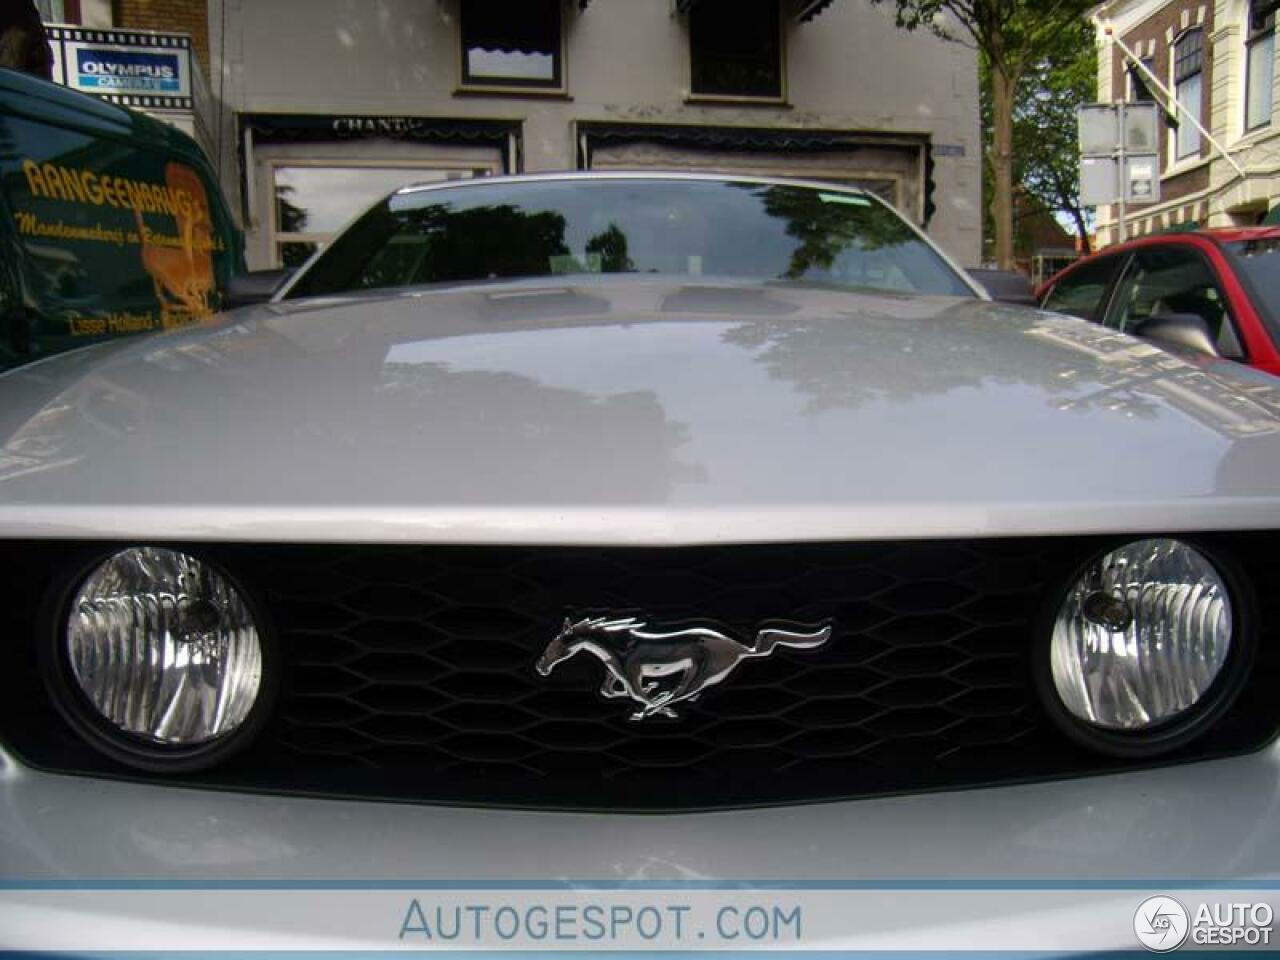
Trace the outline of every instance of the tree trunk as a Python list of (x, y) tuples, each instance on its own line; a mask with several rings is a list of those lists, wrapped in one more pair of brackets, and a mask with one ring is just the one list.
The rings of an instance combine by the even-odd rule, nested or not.
[(993, 62), (991, 72), (993, 120), (994, 126), (992, 160), (994, 179), (994, 195), (992, 199), (992, 210), (995, 232), (995, 255), (998, 269), (1014, 270), (1013, 191), (1013, 118), (1015, 83), (1006, 73), (1007, 67), (1003, 64)]
[(1074, 206), (1070, 206), (1069, 210), (1076, 227), (1080, 242), (1082, 255), (1086, 256), (1092, 253), (1089, 230), (1079, 207)]

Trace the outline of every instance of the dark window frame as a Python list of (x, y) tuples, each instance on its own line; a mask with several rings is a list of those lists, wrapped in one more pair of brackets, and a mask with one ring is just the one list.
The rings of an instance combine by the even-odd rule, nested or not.
[[(1146, 74), (1131, 63), (1126, 70), (1130, 83), (1130, 94), (1127, 99), (1129, 103), (1159, 103), (1146, 78)], [(1154, 58), (1143, 58), (1141, 62), (1146, 69), (1154, 73), (1156, 66)]]
[(1246, 33), (1245, 82), (1245, 99), (1244, 112), (1246, 133), (1271, 127), (1271, 114), (1256, 124), (1250, 125), (1249, 120), (1253, 90), (1250, 82), (1253, 58), (1259, 45), (1268, 39), (1272, 40), (1272, 78), (1274, 83), (1276, 23), (1277, 11), (1280, 6), (1275, 0), (1250, 0), (1247, 14)]
[[(704, 86), (700, 90), (699, 45), (699, 33), (713, 33), (725, 19), (723, 15), (717, 17), (712, 0), (691, 6), (688, 14), (689, 100), (744, 102), (784, 103), (787, 95), (786, 23), (784, 5), (780, 0), (749, 0), (770, 7), (766, 12), (767, 20), (773, 23), (776, 43), (776, 58), (775, 63), (777, 78), (776, 92), (743, 92), (730, 89), (714, 89)], [(729, 0), (720, 0), (726, 7), (731, 6)]]
[[(475, 5), (487, 0), (459, 0), (458, 15), (457, 47), (459, 59), (459, 89), (467, 91), (516, 91), (526, 93), (540, 93), (561, 94), (567, 90), (566, 67), (565, 19), (562, 0), (522, 0), (523, 3), (542, 3), (554, 17), (553, 74), (550, 80), (472, 74), (469, 65), (468, 51), (474, 45), (470, 42), (469, 31), (479, 31), (474, 18), (480, 16)], [(468, 25), (468, 17), (473, 19)]]
[[(1183, 107), (1194, 110), (1195, 119), (1203, 124), (1204, 120), (1205, 72), (1205, 32), (1202, 26), (1194, 26), (1185, 30), (1175, 38), (1171, 51), (1174, 95)], [(1193, 161), (1203, 155), (1205, 144), (1203, 135), (1179, 109), (1177, 115), (1178, 127), (1174, 129), (1172, 157), (1175, 164)], [(1181, 85), (1196, 77), (1200, 78), (1199, 102), (1192, 104), (1183, 102), (1181, 95)], [(1196, 135), (1196, 147), (1183, 153), (1181, 135), (1184, 124), (1190, 127)]]
[(1174, 55), (1174, 84), (1181, 83), (1204, 70), (1204, 29), (1198, 26), (1186, 29), (1175, 39), (1173, 47)]

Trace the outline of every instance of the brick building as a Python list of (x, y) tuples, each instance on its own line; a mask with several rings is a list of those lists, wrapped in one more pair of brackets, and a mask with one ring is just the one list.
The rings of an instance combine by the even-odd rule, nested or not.
[(209, 24), (206, 0), (35, 0), (44, 21), (96, 29), (127, 29), (185, 33), (191, 37), (192, 47), (207, 77), (209, 62)]
[[(1275, 56), (1275, 19), (1280, 0), (1114, 0), (1095, 8), (1101, 45), (1099, 99), (1106, 102), (1155, 102), (1165, 109), (1160, 140), (1161, 196), (1159, 204), (1131, 206), (1125, 226), (1130, 237), (1190, 224), (1212, 227), (1253, 224), (1262, 219), (1280, 196), (1280, 112), (1276, 89), (1280, 83)], [(1098, 219), (1099, 241), (1105, 245), (1118, 239), (1117, 208), (1102, 207)], [(1165, 92), (1171, 92), (1225, 150), (1225, 156), (1196, 127), (1185, 112), (1174, 108)], [(1129, 52), (1104, 31), (1109, 25)]]
[[(210, 86), (209, 15), (206, 0), (36, 0), (54, 53), (54, 79), (69, 86), (151, 114), (191, 134), (211, 156), (217, 152), (217, 130), (221, 118)], [(136, 74), (131, 81), (108, 87), (105, 77), (93, 71), (111, 66), (151, 70), (151, 75)]]
[(193, 51), (207, 78), (210, 61), (209, 56), (209, 20), (206, 0), (112, 0), (112, 18), (115, 26), (130, 29), (185, 33), (191, 37)]

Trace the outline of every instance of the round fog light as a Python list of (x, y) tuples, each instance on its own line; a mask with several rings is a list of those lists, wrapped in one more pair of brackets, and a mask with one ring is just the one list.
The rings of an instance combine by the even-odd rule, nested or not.
[(190, 757), (190, 750), (220, 743), (244, 725), (259, 697), (263, 675), (263, 651), (258, 627), (244, 597), (228, 579), (205, 562), (176, 550), (137, 546), (112, 555), (94, 569), (73, 596), (66, 612), (64, 653), (71, 677), (98, 720), (127, 737), (115, 739), (113, 754), (127, 761), (164, 758), (166, 750)]
[(1202, 553), (1185, 543), (1170, 539), (1149, 539), (1126, 544), (1092, 561), (1068, 590), (1053, 627), (1049, 662), (1054, 693), (1071, 718), (1094, 730), (1137, 735), (1179, 721), (1203, 703), (1223, 672), (1233, 645), (1233, 611), (1229, 592), (1221, 574)]

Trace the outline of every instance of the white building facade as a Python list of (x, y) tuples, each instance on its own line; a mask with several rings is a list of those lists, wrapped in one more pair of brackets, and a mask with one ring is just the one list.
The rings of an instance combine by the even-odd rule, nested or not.
[(211, 87), (222, 111), (217, 153), (224, 186), (243, 216), (251, 268), (297, 264), (367, 204), (403, 183), (513, 172), (618, 168), (665, 168), (814, 177), (864, 185), (892, 201), (962, 262), (976, 266), (981, 250), (981, 161), (976, 57), (972, 49), (894, 27), (891, 10), (857, 0), (484, 0), (209, 0)]
[[(1113, 0), (1094, 9), (1100, 47), (1099, 101), (1155, 101), (1166, 108), (1160, 147), (1161, 202), (1129, 208), (1124, 234), (1133, 237), (1191, 225), (1211, 228), (1255, 225), (1272, 216), (1280, 198), (1280, 75), (1276, 54), (1276, 21), (1280, 0)], [(1101, 207), (1098, 212), (1098, 240), (1102, 247), (1119, 239), (1118, 207)], [(1175, 110), (1146, 69), (1198, 119), (1212, 139), (1203, 135), (1182, 110)], [(1133, 55), (1124, 52), (1117, 36)]]

